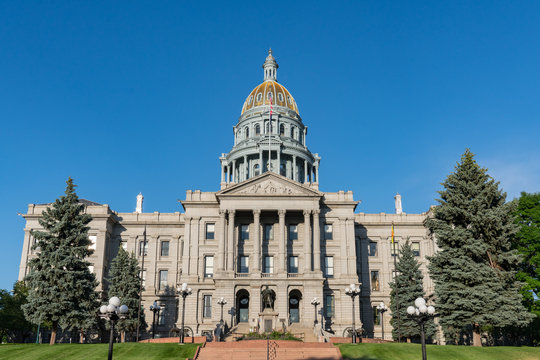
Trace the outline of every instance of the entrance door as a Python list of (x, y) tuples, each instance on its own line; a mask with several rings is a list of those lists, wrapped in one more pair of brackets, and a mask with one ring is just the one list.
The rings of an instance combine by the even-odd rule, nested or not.
[(296, 323), (300, 322), (299, 315), (299, 301), (300, 301), (299, 297), (291, 294), (290, 298), (289, 299), (289, 319), (290, 323)]

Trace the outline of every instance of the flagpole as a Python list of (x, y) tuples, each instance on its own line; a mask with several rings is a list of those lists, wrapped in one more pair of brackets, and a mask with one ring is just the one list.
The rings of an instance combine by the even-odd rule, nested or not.
[(392, 239), (392, 243), (394, 256), (394, 269), (395, 277), (394, 277), (396, 292), (395, 296), (396, 304), (397, 317), (398, 337), (398, 342), (401, 342), (400, 319), (399, 295), (399, 287), (397, 281), (398, 274), (397, 271), (397, 257), (396, 246), (394, 238), (394, 222), (392, 222), (392, 233), (391, 231)]
[[(137, 325), (136, 338), (136, 342), (139, 342), (140, 322), (141, 311), (142, 291), (143, 285), (144, 263), (145, 258), (146, 238), (146, 224), (145, 222), (143, 237), (142, 258), (142, 265), (140, 277), (139, 297), (138, 306)], [(139, 248), (140, 250), (140, 245)]]

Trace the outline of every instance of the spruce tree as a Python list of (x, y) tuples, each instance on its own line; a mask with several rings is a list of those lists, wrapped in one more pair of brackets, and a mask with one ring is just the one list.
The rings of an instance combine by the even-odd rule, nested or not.
[[(398, 322), (397, 301), (399, 301), (399, 329), (402, 337), (411, 339), (420, 337), (420, 329), (418, 323), (414, 320), (409, 318), (406, 310), (408, 306), (413, 305), (415, 300), (419, 297), (425, 298), (423, 286), (423, 275), (420, 269), (420, 265), (416, 258), (411, 245), (408, 240), (400, 247), (399, 256), (396, 266), (397, 274), (394, 280), (389, 284), (392, 289), (390, 295), (391, 297), (390, 308), (392, 316), (390, 320), (392, 327), (393, 338), (398, 340)], [(429, 338), (435, 334), (436, 328), (432, 320), (425, 325), (426, 336)], [(396, 300), (396, 289), (398, 294)]]
[[(139, 301), (139, 294), (141, 277), (140, 276), (140, 269), (137, 259), (133, 253), (130, 254), (120, 246), (117, 256), (112, 260), (108, 280), (109, 284), (108, 291), (108, 297), (116, 296), (121, 299), (121, 303), (127, 305), (129, 309), (126, 319), (119, 320), (116, 328), (122, 333), (122, 340), (125, 332), (133, 332), (137, 330), (137, 320)], [(141, 310), (140, 329), (145, 330), (147, 325), (145, 321), (144, 311)]]
[(527, 325), (532, 317), (521, 304), (520, 285), (515, 278), (516, 271), (520, 258), (516, 251), (511, 249), (511, 242), (517, 231), (517, 227), (514, 223), (514, 203), (506, 203), (506, 194), (499, 189), (499, 183), (489, 176), (486, 169), (480, 167), (476, 162), (472, 153), (467, 149), (456, 166), (454, 172), (449, 175), (443, 184), (444, 190), (440, 191), (439, 205), (434, 208), (432, 214), (425, 220), (425, 225), (434, 236), (440, 249), (436, 254), (428, 259), (430, 274), (435, 284), (436, 307), (447, 341), (456, 341), (463, 335), (472, 335), (474, 346), (481, 346), (481, 333), (483, 329)]
[(32, 236), (37, 240), (32, 249), (37, 251), (37, 256), (28, 262), (29, 272), (25, 280), (28, 287), (28, 303), (23, 306), (23, 310), (27, 319), (33, 323), (38, 324), (48, 322), (52, 323), (50, 345), (55, 343), (58, 328), (71, 329), (85, 326), (92, 322), (97, 310), (97, 294), (95, 290), (97, 283), (94, 275), (89, 270), (90, 263), (84, 259), (93, 252), (89, 248), (88, 228), (87, 224), (91, 221), (91, 216), (84, 213), (84, 205), (78, 202), (73, 181), (69, 177), (64, 195), (57, 199), (53, 205), (43, 212), (39, 222), (44, 231), (33, 231)]

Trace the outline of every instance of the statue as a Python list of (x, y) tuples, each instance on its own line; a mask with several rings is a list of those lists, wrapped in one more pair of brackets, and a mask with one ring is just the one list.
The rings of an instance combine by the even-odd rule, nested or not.
[(274, 306), (275, 294), (273, 290), (269, 289), (268, 284), (265, 289), (261, 292), (263, 305), (263, 312), (265, 309), (269, 309), (273, 310)]
[(398, 192), (394, 198), (395, 200), (395, 204), (396, 214), (402, 214), (402, 205), (401, 196)]
[(139, 193), (137, 196), (136, 213), (142, 213), (143, 211), (143, 197), (142, 193)]

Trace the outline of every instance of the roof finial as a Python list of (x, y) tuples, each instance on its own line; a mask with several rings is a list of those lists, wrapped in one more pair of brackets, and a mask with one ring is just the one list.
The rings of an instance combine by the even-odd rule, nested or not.
[(276, 81), (277, 79), (277, 71), (278, 65), (275, 59), (272, 54), (272, 49), (270, 48), (268, 52), (268, 56), (267, 56), (263, 65), (264, 73), (264, 80)]

